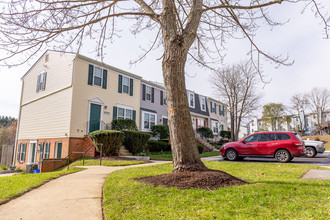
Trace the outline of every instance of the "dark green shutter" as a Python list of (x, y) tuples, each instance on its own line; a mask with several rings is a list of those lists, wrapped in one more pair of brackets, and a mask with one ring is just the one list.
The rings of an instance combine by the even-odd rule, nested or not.
[(45, 155), (45, 159), (48, 159), (49, 157), (50, 148), (50, 144), (48, 141), (46, 144), (46, 148), (45, 153), (46, 151)]
[(115, 105), (113, 108), (113, 120), (117, 119), (117, 108)]
[(160, 104), (163, 105), (164, 104), (163, 101), (164, 97), (163, 99), (163, 91), (160, 91)]
[(40, 156), (39, 161), (40, 163), (43, 158), (44, 142), (43, 144), (43, 141), (40, 145)]
[(118, 82), (118, 93), (122, 93), (122, 75), (119, 75)]
[(61, 158), (62, 147), (62, 143), (57, 143), (57, 158)]
[(133, 79), (130, 79), (130, 96), (133, 96)]
[(102, 87), (103, 89), (107, 89), (107, 70), (103, 69), (103, 80)]
[(20, 143), (18, 147), (17, 156), (17, 162), (21, 161), (20, 160), (21, 146), (23, 144)]
[(212, 106), (213, 102), (211, 100), (210, 104), (211, 108), (211, 114), (213, 111), (213, 104)]
[(133, 110), (133, 119), (135, 122), (136, 118), (136, 110)]
[(26, 152), (26, 145), (28, 144), (24, 143), (23, 146), (23, 150), (22, 157), (21, 159), (20, 157), (21, 161), (25, 162)]
[(214, 111), (215, 115), (217, 113), (216, 108), (216, 102), (215, 105), (215, 110), (214, 108), (215, 112)]
[(93, 85), (93, 74), (94, 66), (90, 64), (89, 67), (88, 81), (88, 85)]

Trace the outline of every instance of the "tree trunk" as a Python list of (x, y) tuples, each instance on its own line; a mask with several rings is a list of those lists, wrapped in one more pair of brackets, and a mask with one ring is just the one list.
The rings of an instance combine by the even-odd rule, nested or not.
[(200, 159), (196, 141), (192, 125), (191, 117), (189, 109), (185, 81), (185, 74), (184, 70), (187, 54), (187, 50), (183, 48), (180, 42), (180, 36), (178, 36), (169, 44), (164, 44), (170, 48), (165, 48), (165, 51), (162, 65), (164, 81), (166, 92), (166, 99), (170, 134), (174, 169), (173, 172), (179, 171), (192, 170), (194, 171), (207, 169)]

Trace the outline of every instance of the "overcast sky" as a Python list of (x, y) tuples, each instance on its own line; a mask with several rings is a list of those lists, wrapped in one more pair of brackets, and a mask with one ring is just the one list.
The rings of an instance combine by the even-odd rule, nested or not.
[[(290, 97), (295, 93), (308, 91), (315, 87), (326, 87), (330, 89), (330, 40), (324, 38), (323, 27), (319, 20), (315, 19), (313, 14), (308, 10), (301, 16), (302, 4), (298, 5), (282, 4), (271, 9), (275, 18), (280, 21), (285, 21), (290, 19), (289, 23), (271, 30), (269, 27), (260, 29), (257, 33), (256, 40), (257, 44), (263, 49), (277, 55), (281, 54), (288, 55), (295, 63), (291, 66), (282, 66), (278, 68), (273, 64), (263, 62), (263, 71), (272, 82), (259, 91), (263, 94), (262, 105), (272, 102), (288, 104)], [(147, 80), (162, 82), (161, 62), (160, 58), (162, 54), (160, 50), (152, 51), (145, 60), (132, 66), (129, 65), (130, 61), (137, 59), (142, 54), (140, 48), (140, 42), (144, 41), (148, 37), (144, 35), (140, 35), (136, 37), (130, 35), (127, 31), (123, 31), (120, 39), (118, 39), (111, 45), (107, 46), (107, 54), (103, 62), (141, 76)], [(24, 75), (29, 68), (39, 57), (36, 57), (27, 64), (14, 68), (0, 68), (0, 115), (11, 116), (18, 117), (21, 86), (20, 78)], [(194, 64), (187, 63), (186, 68), (186, 80), (187, 88), (201, 94), (213, 97), (218, 99), (209, 81), (212, 72), (198, 67)], [(246, 40), (228, 40), (226, 46), (227, 50), (224, 64), (229, 65), (247, 59), (247, 55), (249, 44)], [(92, 45), (92, 42), (86, 42), (82, 49), (81, 54), (96, 59), (90, 52), (90, 48), (86, 45)], [(327, 11), (330, 11), (330, 4), (328, 0), (322, 0), (326, 3)], [(39, 56), (45, 52), (40, 50)]]

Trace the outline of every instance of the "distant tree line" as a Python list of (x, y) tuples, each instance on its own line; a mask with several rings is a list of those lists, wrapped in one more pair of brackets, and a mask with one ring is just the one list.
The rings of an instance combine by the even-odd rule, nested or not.
[(17, 123), (17, 119), (14, 118), (9, 116), (0, 116), (0, 146), (5, 145), (11, 145), (15, 143), (15, 139)]

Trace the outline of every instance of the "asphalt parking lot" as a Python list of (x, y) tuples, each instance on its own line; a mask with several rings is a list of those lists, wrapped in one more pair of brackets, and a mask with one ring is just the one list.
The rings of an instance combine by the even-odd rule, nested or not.
[[(305, 164), (312, 165), (325, 166), (330, 167), (330, 152), (325, 152), (322, 154), (317, 154), (314, 158), (300, 157), (296, 157), (290, 162), (288, 163), (295, 164)], [(252, 162), (257, 162), (274, 163), (278, 163), (276, 159), (272, 158), (255, 158), (247, 157), (240, 161), (241, 162), (247, 162), (245, 163)], [(217, 157), (213, 157), (203, 158), (203, 160), (214, 161), (223, 161), (223, 158), (220, 156), (215, 156)]]

